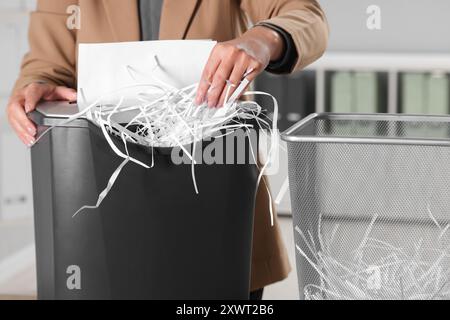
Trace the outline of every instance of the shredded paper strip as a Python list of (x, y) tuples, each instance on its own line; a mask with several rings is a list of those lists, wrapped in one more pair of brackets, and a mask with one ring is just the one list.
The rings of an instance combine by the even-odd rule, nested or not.
[[(120, 88), (98, 99), (83, 110), (58, 124), (47, 129), (41, 137), (50, 130), (57, 126), (61, 126), (81, 117), (86, 117), (101, 128), (105, 138), (116, 155), (124, 159), (110, 178), (105, 189), (101, 192), (95, 205), (86, 205), (79, 209), (74, 216), (86, 209), (97, 209), (108, 194), (122, 170), (127, 163), (132, 162), (147, 169), (153, 168), (154, 163), (144, 163), (129, 155), (127, 143), (139, 144), (150, 148), (165, 147), (179, 147), (190, 158), (192, 165), (192, 178), (195, 190), (198, 194), (198, 189), (195, 177), (195, 162), (191, 153), (187, 150), (187, 146), (214, 136), (223, 131), (231, 132), (236, 129), (251, 129), (253, 125), (248, 124), (248, 120), (255, 120), (259, 125), (261, 129), (268, 130), (272, 136), (267, 160), (260, 170), (257, 185), (262, 181), (266, 184), (262, 177), (276, 150), (278, 135), (277, 125), (278, 105), (276, 99), (270, 94), (263, 92), (253, 91), (242, 93), (250, 83), (244, 78), (232, 95), (229, 94), (232, 87), (228, 82), (226, 89), (226, 98), (222, 108), (209, 108), (206, 103), (198, 106), (193, 102), (199, 84), (194, 84), (181, 89), (175, 88), (155, 78), (158, 85), (141, 83), (135, 78), (135, 70), (130, 66), (126, 66), (128, 74), (136, 81), (136, 85)], [(245, 96), (266, 95), (273, 99), (274, 111), (272, 121), (263, 113), (261, 107), (255, 101), (241, 101), (237, 99), (241, 94)], [(139, 88), (140, 93), (130, 101), (126, 90)], [(119, 149), (113, 141), (112, 136), (120, 137), (123, 143), (125, 152)], [(117, 97), (117, 104), (104, 103), (105, 97), (110, 102), (112, 97)], [(271, 202), (270, 208), (271, 222), (273, 226), (273, 215)], [(267, 184), (266, 187), (272, 203), (270, 194)], [(258, 155), (252, 151), (253, 158)], [(158, 64), (155, 56), (156, 68)], [(126, 123), (120, 120), (127, 119)]]

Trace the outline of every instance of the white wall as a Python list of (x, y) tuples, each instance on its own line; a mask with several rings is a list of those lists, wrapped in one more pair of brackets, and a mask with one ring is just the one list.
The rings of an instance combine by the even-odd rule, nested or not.
[(0, 0), (0, 10), (4, 11), (8, 10), (15, 11), (26, 11), (34, 9), (36, 4), (36, 0)]
[(0, 0), (0, 92), (0, 298), (5, 295), (34, 296), (36, 291), (35, 278), (33, 235), (31, 170), (30, 155), (29, 149), (20, 142), (7, 123), (5, 111), (10, 92), (18, 73), (22, 57), (27, 49), (28, 12), (34, 8), (35, 0)]
[[(376, 52), (433, 53), (450, 53), (450, 42), (447, 37), (450, 29), (450, 20), (448, 16), (450, 9), (450, 1), (446, 0), (319, 0), (328, 18), (330, 29), (330, 35), (329, 50), (335, 51), (368, 52)], [(381, 30), (371, 31), (366, 26), (367, 15), (366, 10), (370, 5), (377, 5), (381, 10)]]
[(30, 159), (29, 150), (22, 144), (12, 131), (8, 124), (4, 113), (11, 90), (18, 73), (22, 56), (27, 50), (28, 13), (34, 6), (34, 1), (24, 0), (0, 0), (0, 41), (3, 45), (0, 51), (0, 63), (2, 72), (0, 74), (0, 105), (1, 109), (0, 118), (0, 220), (11, 219), (15, 219), (26, 216), (31, 216), (32, 212), (32, 203)]

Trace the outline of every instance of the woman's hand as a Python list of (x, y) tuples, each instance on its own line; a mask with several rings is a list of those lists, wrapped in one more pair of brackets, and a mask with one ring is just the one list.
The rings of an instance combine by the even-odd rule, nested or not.
[(15, 95), (10, 98), (7, 108), (7, 114), (10, 125), (15, 131), (18, 136), (27, 146), (31, 146), (35, 143), (36, 127), (28, 118), (26, 114), (34, 110), (37, 104), (40, 100), (53, 101), (59, 100), (76, 101), (76, 91), (73, 89), (65, 87), (38, 83), (32, 83), (21, 90)]
[(262, 26), (256, 26), (248, 31), (240, 37), (230, 41), (219, 43), (213, 48), (207, 63), (204, 69), (197, 93), (195, 103), (199, 105), (206, 101), (209, 107), (219, 107), (223, 105), (227, 89), (227, 80), (232, 87), (228, 95), (231, 96), (247, 72), (250, 72), (246, 77), (250, 82), (268, 66), (269, 62), (279, 59), (282, 55), (284, 50), (284, 43), (282, 37), (275, 31), (269, 28)]

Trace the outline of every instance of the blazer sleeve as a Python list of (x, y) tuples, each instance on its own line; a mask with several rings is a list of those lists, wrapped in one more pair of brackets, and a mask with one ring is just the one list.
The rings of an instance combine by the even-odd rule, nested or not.
[(247, 15), (253, 24), (264, 23), (272, 24), (284, 30), (291, 35), (297, 51), (298, 57), (290, 72), (301, 69), (310, 64), (320, 57), (324, 52), (327, 46), (328, 40), (328, 26), (325, 15), (319, 4), (316, 0), (241, 0), (241, 8)]
[(66, 11), (70, 5), (77, 5), (79, 1), (69, 0), (38, 0), (36, 10), (30, 14), (30, 20), (28, 36), (29, 38), (29, 51), (24, 57), (22, 61), (20, 73), (13, 90), (13, 94), (30, 83), (37, 82), (45, 82), (74, 88), (76, 85), (76, 30), (70, 30), (67, 25), (69, 15)]

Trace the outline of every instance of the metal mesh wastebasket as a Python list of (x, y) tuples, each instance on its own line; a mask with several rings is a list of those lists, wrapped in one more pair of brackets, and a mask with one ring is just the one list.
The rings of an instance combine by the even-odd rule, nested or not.
[(301, 299), (450, 299), (450, 117), (440, 116), (329, 114), (313, 114), (287, 130), (282, 137), (288, 144), (289, 171), (299, 290)]

